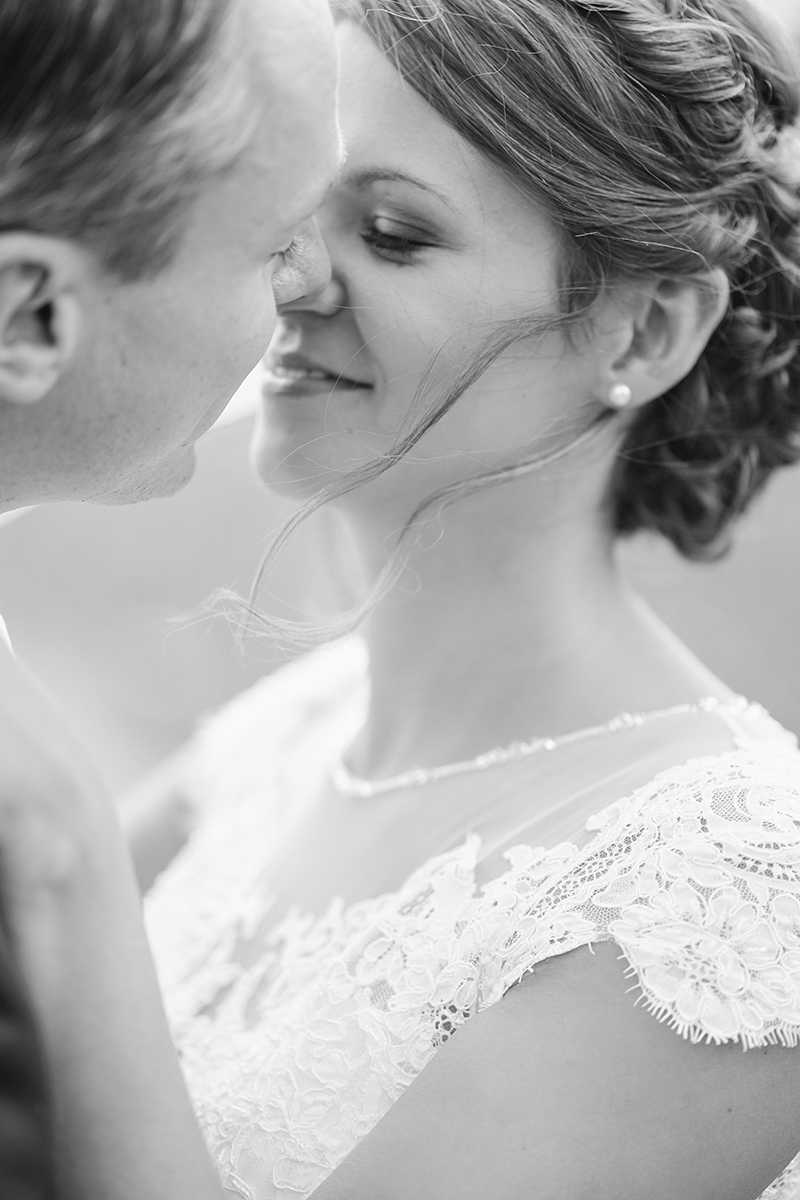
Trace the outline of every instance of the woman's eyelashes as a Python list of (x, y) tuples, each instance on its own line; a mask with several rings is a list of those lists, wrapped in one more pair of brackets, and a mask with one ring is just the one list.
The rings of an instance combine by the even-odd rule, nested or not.
[(419, 229), (399, 221), (381, 217), (375, 217), (361, 234), (362, 240), (382, 257), (400, 264), (408, 264), (425, 249), (430, 248), (434, 243), (432, 236)]

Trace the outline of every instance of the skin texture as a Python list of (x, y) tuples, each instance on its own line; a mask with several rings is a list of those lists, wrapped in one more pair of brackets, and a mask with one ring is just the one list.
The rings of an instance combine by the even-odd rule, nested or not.
[(251, 106), (259, 115), (252, 141), (233, 168), (209, 184), (189, 212), (177, 256), (156, 278), (121, 284), (106, 273), (92, 253), (77, 244), (15, 232), (0, 237), (0, 506), (6, 508), (42, 500), (86, 499), (115, 504), (173, 492), (187, 482), (194, 468), (193, 443), (210, 426), (265, 349), (274, 325), (275, 303), (314, 293), (328, 281), (329, 262), (311, 217), (337, 170), (340, 149), (335, 117), (335, 55), (330, 17), (321, 0), (297, 0), (289, 5), (241, 0), (239, 69), (250, 72)]

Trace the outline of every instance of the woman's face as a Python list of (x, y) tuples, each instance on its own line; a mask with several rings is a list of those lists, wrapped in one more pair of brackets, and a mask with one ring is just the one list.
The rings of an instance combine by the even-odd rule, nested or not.
[[(559, 243), (551, 222), (516, 188), (412, 91), (359, 27), (344, 21), (339, 28), (342, 61), (341, 122), (347, 157), (340, 183), (318, 218), (332, 260), (334, 283), (325, 294), (285, 306), (268, 357), (269, 373), (255, 451), (257, 470), (269, 485), (296, 495), (309, 493), (389, 449), (434, 356), (434, 399), (470, 358), (485, 331), (503, 320), (530, 314), (556, 315)], [(400, 464), (346, 498), (346, 504), (391, 505), (400, 517), (438, 487), (478, 474), (501, 461), (516, 461), (560, 432), (562, 442), (587, 418), (576, 411), (596, 394), (596, 361), (590, 350), (570, 345), (561, 333), (552, 332), (519, 342), (499, 358)]]

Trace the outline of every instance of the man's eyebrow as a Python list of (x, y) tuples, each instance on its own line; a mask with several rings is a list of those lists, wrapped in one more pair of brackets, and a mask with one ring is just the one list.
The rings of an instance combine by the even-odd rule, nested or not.
[(318, 207), (320, 207), (329, 199), (332, 194), (341, 183), (347, 158), (347, 146), (342, 142), (340, 156), (337, 168), (335, 173), (328, 185)]
[(376, 167), (347, 174), (347, 184), (359, 188), (365, 188), (379, 182), (399, 182), (409, 184), (435, 196), (450, 209), (454, 209), (453, 203), (447, 196), (432, 185), (412, 174), (391, 168)]

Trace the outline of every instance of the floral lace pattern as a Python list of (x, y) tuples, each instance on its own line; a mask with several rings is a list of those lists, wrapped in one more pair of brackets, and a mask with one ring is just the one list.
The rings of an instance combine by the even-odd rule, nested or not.
[[(671, 768), (590, 820), (593, 836), (580, 850), (568, 842), (549, 848), (520, 845), (508, 851), (506, 872), (479, 890), (475, 881), (481, 839), (472, 834), (457, 848), (427, 861), (395, 892), (346, 907), (335, 899), (320, 919), (293, 913), (273, 926), (254, 962), (237, 954), (271, 905), (264, 852), (287, 813), (267, 801), (276, 781), (261, 772), (225, 801), (223, 812), (211, 812), (147, 900), (148, 923), (175, 1037), (196, 1109), (228, 1195), (243, 1200), (307, 1197), (381, 1118), (449, 1036), (472, 1015), (499, 1001), (513, 984), (547, 958), (595, 941), (614, 940), (624, 953), (650, 1011), (690, 1040), (739, 1041), (747, 1046), (800, 1042), (800, 756), (780, 738), (773, 744), (742, 742), (739, 748)], [(763, 1195), (763, 1200), (793, 1200), (800, 1195), (800, 1156)], [(327, 727), (332, 746), (342, 730), (333, 715)]]

